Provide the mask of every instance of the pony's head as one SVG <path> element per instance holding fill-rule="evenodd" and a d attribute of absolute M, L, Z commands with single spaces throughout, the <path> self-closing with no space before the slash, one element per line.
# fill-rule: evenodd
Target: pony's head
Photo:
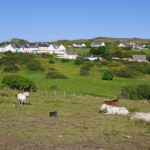
<path fill-rule="evenodd" d="M 101 112 L 106 108 L 106 104 L 104 102 L 100 108 L 99 112 Z"/>
<path fill-rule="evenodd" d="M 23 95 L 29 96 L 29 92 L 26 92 L 22 94 L 25 94 Z"/>

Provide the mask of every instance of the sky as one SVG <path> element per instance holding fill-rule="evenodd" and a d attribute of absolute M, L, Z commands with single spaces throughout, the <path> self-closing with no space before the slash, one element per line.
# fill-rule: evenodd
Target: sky
<path fill-rule="evenodd" d="M 0 0 L 0 42 L 4 41 L 8 41 L 14 38 L 19 38 L 27 40 L 31 42 L 44 41 L 68 40 L 81 39 L 88 39 L 98 37 L 103 37 L 126 38 L 150 38 L 150 0 Z"/>

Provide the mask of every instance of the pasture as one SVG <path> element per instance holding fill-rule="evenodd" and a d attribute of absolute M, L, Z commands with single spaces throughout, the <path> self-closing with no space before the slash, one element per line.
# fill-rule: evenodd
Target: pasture
<path fill-rule="evenodd" d="M 142 121 L 133 121 L 129 120 L 129 115 L 136 112 L 150 112 L 150 103 L 147 101 L 135 101 L 119 99 L 118 106 L 122 106 L 127 108 L 129 110 L 130 114 L 126 115 L 106 115 L 103 113 L 99 113 L 99 108 L 101 104 L 104 99 L 99 97 L 83 96 L 74 96 L 76 97 L 54 95 L 47 93 L 40 92 L 32 93 L 30 91 L 30 95 L 27 99 L 27 103 L 29 103 L 32 105 L 23 106 L 19 106 L 17 98 L 18 91 L 4 89 L 0 91 L 0 145 L 1 149 L 5 149 L 9 150 L 16 149 L 14 150 L 27 149 L 34 149 L 39 150 L 43 149 L 48 150 L 98 150 L 102 149 L 105 150 L 113 150 L 111 149 L 120 150 L 148 150 L 150 147 L 150 123 Z M 50 117 L 49 114 L 50 111 L 57 111 L 58 117 Z M 16 104 L 16 108 L 13 108 L 13 104 Z"/>

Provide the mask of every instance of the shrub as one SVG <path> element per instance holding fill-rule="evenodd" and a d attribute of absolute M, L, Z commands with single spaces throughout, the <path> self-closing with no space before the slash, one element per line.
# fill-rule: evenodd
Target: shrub
<path fill-rule="evenodd" d="M 41 56 L 43 58 L 47 58 L 52 57 L 50 55 L 46 53 L 42 53 Z"/>
<path fill-rule="evenodd" d="M 9 76 L 5 76 L 2 81 L 2 83 L 3 87 L 7 86 L 13 89 L 24 90 L 24 91 L 28 91 L 33 90 L 31 91 L 36 91 L 37 89 L 34 82 L 25 77 L 24 77 L 17 75 L 7 75 Z"/>
<path fill-rule="evenodd" d="M 83 64 L 83 59 L 79 58 L 77 58 L 74 62 L 75 65 L 79 65 Z"/>
<path fill-rule="evenodd" d="M 130 68 L 132 70 L 141 72 L 142 73 L 146 74 L 150 74 L 150 64 L 143 62 L 135 62 L 131 64 L 127 67 Z"/>
<path fill-rule="evenodd" d="M 145 99 L 150 100 L 150 85 L 148 84 L 140 84 L 136 86 L 136 90 L 140 99 Z"/>
<path fill-rule="evenodd" d="M 111 71 L 105 71 L 103 75 L 103 78 L 101 79 L 106 80 L 113 80 L 114 76 L 113 72 Z"/>
<path fill-rule="evenodd" d="M 132 85 L 124 87 L 123 87 L 121 91 L 121 96 L 122 98 L 135 99 L 139 99 L 138 94 L 136 90 L 136 87 Z"/>
<path fill-rule="evenodd" d="M 131 85 L 133 86 L 127 86 L 123 88 L 121 92 L 121 96 L 122 98 L 137 99 L 145 99 L 150 100 L 150 85 L 148 84 L 140 84 L 136 86 Z"/>
<path fill-rule="evenodd" d="M 20 69 L 14 64 L 10 64 L 12 65 L 8 65 L 4 67 L 4 71 L 7 72 L 16 72 Z"/>
<path fill-rule="evenodd" d="M 67 77 L 63 74 L 59 72 L 55 71 L 51 71 L 47 73 L 46 78 L 51 79 L 67 79 Z"/>
<path fill-rule="evenodd" d="M 135 76 L 134 72 L 128 69 L 122 69 L 116 72 L 116 76 L 124 78 L 134 78 Z"/>
<path fill-rule="evenodd" d="M 8 65 L 9 65 L 17 63 L 17 62 L 16 58 L 12 57 L 4 57 L 0 59 L 0 65 L 5 65 L 3 66 Z"/>
<path fill-rule="evenodd" d="M 34 71 L 44 71 L 45 70 L 41 65 L 39 61 L 33 60 L 35 61 L 31 61 L 26 64 L 26 67 L 31 70 Z"/>
<path fill-rule="evenodd" d="M 49 63 L 54 64 L 55 63 L 54 59 L 50 58 L 52 59 L 49 59 Z"/>
<path fill-rule="evenodd" d="M 84 76 L 88 76 L 89 74 L 89 67 L 87 66 L 82 66 L 80 70 L 80 75 Z"/>
<path fill-rule="evenodd" d="M 61 62 L 65 63 L 66 62 L 70 62 L 70 60 L 68 59 L 63 58 L 62 60 L 61 58 Z"/>

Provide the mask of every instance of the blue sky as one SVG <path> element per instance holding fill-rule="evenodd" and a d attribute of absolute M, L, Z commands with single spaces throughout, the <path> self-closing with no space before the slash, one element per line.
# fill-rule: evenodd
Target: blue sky
<path fill-rule="evenodd" d="M 150 0 L 0 0 L 0 14 L 1 18 L 0 25 L 0 41 L 6 41 L 11 39 L 15 37 L 25 39 L 32 42 L 37 41 L 47 41 L 79 39 L 85 38 L 104 37 L 121 37 L 130 38 L 134 37 L 143 38 L 150 38 Z"/>

